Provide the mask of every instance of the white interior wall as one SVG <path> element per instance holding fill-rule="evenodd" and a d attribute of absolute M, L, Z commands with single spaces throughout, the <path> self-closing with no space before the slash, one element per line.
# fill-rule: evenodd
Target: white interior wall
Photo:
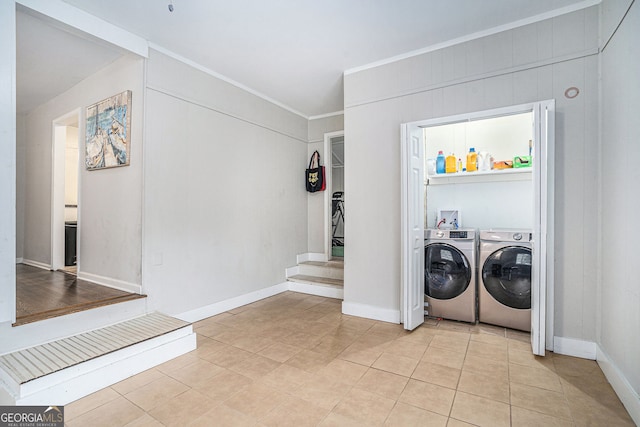
<path fill-rule="evenodd" d="M 526 181 L 482 182 L 473 182 L 460 184 L 432 185 L 427 186 L 426 197 L 427 228 L 437 227 L 438 210 L 458 210 L 460 214 L 460 226 L 466 228 L 486 229 L 491 228 L 516 228 L 533 229 L 533 184 L 530 178 Z"/>
<path fill-rule="evenodd" d="M 318 192 L 314 193 L 308 193 L 307 197 L 308 203 L 308 247 L 307 252 L 314 253 L 324 253 L 325 238 L 324 233 L 324 196 L 323 192 Z M 309 120 L 308 147 L 308 153 L 306 167 L 310 157 L 316 149 L 321 155 L 321 164 L 326 165 L 329 153 L 324 153 L 324 134 L 344 130 L 344 116 L 341 114 L 332 116 Z"/>
<path fill-rule="evenodd" d="M 636 1 L 614 35 L 611 30 L 603 32 L 604 42 L 608 42 L 601 55 L 602 81 L 601 177 L 601 229 L 600 258 L 597 263 L 601 279 L 597 297 L 600 305 L 598 343 L 600 347 L 599 362 L 601 357 L 614 366 L 605 372 L 621 375 L 621 382 L 611 380 L 636 423 L 640 422 L 640 312 L 640 289 L 637 276 L 637 267 L 640 263 L 640 253 L 637 249 L 639 236 L 632 220 L 640 216 L 640 201 L 636 184 L 640 181 L 640 169 L 637 165 L 640 157 L 640 123 L 637 118 L 640 107 L 640 56 L 637 51 L 640 38 L 640 5 Z M 623 2 L 628 6 L 630 2 L 604 1 L 603 6 L 603 29 L 616 28 L 609 22 L 619 22 L 626 9 L 619 9 Z M 618 219 L 624 223 L 617 226 Z"/>
<path fill-rule="evenodd" d="M 285 268 L 295 265 L 297 254 L 305 252 L 307 247 L 307 197 L 303 179 L 307 156 L 307 120 L 245 92 L 224 96 L 240 89 L 152 50 L 147 68 L 147 81 L 144 219 L 144 287 L 151 309 L 173 314 L 181 314 L 206 307 L 225 300 L 261 290 L 285 282 Z"/>
<path fill-rule="evenodd" d="M 344 167 L 332 167 L 332 187 L 331 192 L 341 191 L 345 190 L 344 189 Z"/>
<path fill-rule="evenodd" d="M 556 98 L 555 242 L 556 246 L 555 285 L 555 335 L 595 341 L 596 248 L 590 244 L 597 221 L 596 182 L 597 158 L 592 153 L 597 152 L 598 40 L 598 7 L 586 9 L 475 40 L 345 76 L 345 156 L 350 160 L 345 171 L 345 192 L 360 196 L 350 201 L 346 227 L 346 240 L 349 246 L 349 261 L 345 266 L 344 306 L 346 310 L 384 319 L 399 319 L 400 301 L 400 127 L 403 123 Z M 580 88 L 580 95 L 572 100 L 564 97 L 565 90 L 573 86 Z M 377 171 L 376 184 L 371 186 L 371 170 Z"/>
<path fill-rule="evenodd" d="M 16 230 L 16 100 L 15 93 L 16 81 L 15 77 L 16 63 L 16 39 L 15 6 L 14 2 L 0 2 L 0 148 L 3 154 L 0 160 L 0 225 L 0 286 L 0 322 L 10 322 L 14 319 L 15 293 Z"/>
<path fill-rule="evenodd" d="M 525 156 L 529 154 L 529 140 L 533 140 L 533 113 L 528 113 L 438 126 L 425 128 L 425 159 L 435 159 L 441 149 L 446 156 L 454 152 L 456 159 L 461 159 L 464 168 L 466 168 L 466 157 L 472 147 L 476 153 L 487 152 L 497 161 L 512 160 L 514 156 Z"/>
<path fill-rule="evenodd" d="M 344 191 L 344 173 L 345 169 L 344 164 L 336 166 L 335 158 L 332 156 L 331 180 L 332 180 L 330 197 L 333 200 L 333 193 L 340 191 Z M 341 238 L 341 241 L 344 245 L 344 220 L 336 218 L 336 226 L 334 234 L 333 224 L 334 220 L 332 215 L 331 226 L 331 231 L 332 235 Z M 342 139 L 332 144 L 332 151 L 340 153 L 341 158 L 344 159 L 344 140 Z M 343 215 L 346 219 L 346 200 L 343 195 L 343 201 L 341 209 L 342 209 Z M 332 204 L 331 210 L 333 216 L 333 201 Z"/>
<path fill-rule="evenodd" d="M 24 215 L 23 217 L 25 198 L 25 187 L 26 183 L 25 176 L 26 148 L 24 144 L 16 144 L 16 233 L 16 261 L 22 260 L 23 256 L 24 228 Z M 16 141 L 24 141 L 26 137 L 26 118 L 24 114 L 17 114 L 16 127 Z"/>
<path fill-rule="evenodd" d="M 459 210 L 460 227 L 481 229 L 496 228 L 510 228 L 531 229 L 533 225 L 533 188 L 531 168 L 526 168 L 522 174 L 510 175 L 496 170 L 491 178 L 493 182 L 478 182 L 475 172 L 467 172 L 454 183 L 445 183 L 437 178 L 431 179 L 426 187 L 426 227 L 433 228 L 437 226 L 440 210 Z M 425 157 L 435 160 L 439 150 L 443 150 L 446 155 L 453 152 L 462 163 L 462 167 L 466 169 L 466 155 L 472 147 L 479 153 L 489 153 L 496 161 L 507 160 L 512 161 L 515 155 L 524 156 L 529 155 L 529 140 L 533 140 L 533 113 L 525 113 L 424 128 L 425 138 Z M 500 173 L 504 173 L 504 180 L 500 180 Z M 480 157 L 477 166 L 480 170 Z"/>
<path fill-rule="evenodd" d="M 132 90 L 131 153 L 131 166 L 92 171 L 82 170 L 80 196 L 82 207 L 79 215 L 82 220 L 79 245 L 82 273 L 90 275 L 95 280 L 115 281 L 134 286 L 140 285 L 141 279 L 141 208 L 142 176 L 143 60 L 132 55 L 123 57 L 86 79 L 66 92 L 29 112 L 27 116 L 27 131 L 26 140 L 17 142 L 26 146 L 24 259 L 49 265 L 51 261 L 51 190 L 52 120 L 80 107 L 84 118 L 85 107 L 126 90 Z M 84 123 L 80 123 L 80 132 L 84 133 Z"/>
<path fill-rule="evenodd" d="M 78 166 L 79 159 L 78 154 L 79 150 L 78 145 L 78 128 L 73 126 L 66 126 L 66 133 L 65 156 L 65 205 L 78 205 Z M 77 207 L 65 207 L 65 221 L 77 221 Z"/>

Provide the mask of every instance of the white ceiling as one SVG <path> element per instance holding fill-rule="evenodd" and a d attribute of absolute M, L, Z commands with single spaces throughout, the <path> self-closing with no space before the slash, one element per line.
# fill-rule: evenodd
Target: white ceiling
<path fill-rule="evenodd" d="M 137 35 L 253 90 L 308 118 L 343 110 L 343 71 L 439 44 L 564 8 L 593 4 L 594 0 L 235 0 L 173 0 L 174 12 L 168 10 L 169 0 L 63 0 L 74 6 Z M 54 61 L 62 54 L 75 75 L 85 72 L 84 62 L 90 68 L 109 57 L 108 52 L 96 59 L 96 50 L 87 49 L 85 42 L 65 40 L 72 48 L 59 44 L 52 46 L 34 33 L 26 37 L 19 37 L 18 50 L 33 48 L 32 54 Z M 23 83 L 36 81 L 40 90 L 53 89 L 49 84 L 44 84 L 47 75 L 52 81 L 57 71 L 48 65 L 19 78 Z M 25 72 L 25 64 L 19 61 L 19 74 Z M 26 23 L 19 20 L 19 30 Z"/>

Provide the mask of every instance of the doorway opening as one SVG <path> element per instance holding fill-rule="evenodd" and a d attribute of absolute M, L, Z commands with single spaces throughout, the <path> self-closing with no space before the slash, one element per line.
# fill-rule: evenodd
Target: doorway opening
<path fill-rule="evenodd" d="M 492 241 L 496 227 L 527 227 L 527 233 L 513 233 L 514 244 L 501 235 L 502 246 L 531 246 L 528 254 L 520 254 L 516 268 L 528 267 L 529 277 L 531 341 L 534 355 L 545 355 L 545 349 L 553 350 L 553 183 L 554 123 L 555 102 L 551 100 L 405 124 L 402 128 L 402 203 L 401 207 L 402 235 L 402 316 L 405 329 L 413 329 L 424 322 L 425 288 L 425 277 L 433 265 L 425 266 L 425 229 L 430 226 L 440 238 L 451 233 L 451 238 L 459 240 L 478 233 L 482 244 L 484 228 L 486 241 Z M 504 305 L 485 309 L 487 321 L 497 311 L 501 321 L 511 325 L 514 310 Z M 499 156 L 492 168 L 491 155 L 487 152 L 476 153 L 473 146 L 479 143 Z M 506 132 L 507 136 L 499 136 L 498 128 L 518 128 L 523 124 L 524 132 Z M 429 137 L 440 146 L 424 146 L 427 128 L 433 129 Z M 454 152 L 469 152 L 466 169 Z M 448 250 L 439 254 L 451 261 L 452 251 Z M 428 304 L 435 313 L 435 299 Z M 447 148 L 450 155 L 445 159 L 443 153 Z M 501 249 L 493 242 L 492 251 Z M 479 279 L 474 285 L 483 290 Z M 518 217 L 521 223 L 513 223 L 513 217 Z M 478 140 L 483 131 L 488 136 Z M 460 228 L 463 220 L 468 229 Z M 446 302 L 449 310 L 453 300 Z M 491 246 L 487 242 L 485 252 Z M 483 309 L 481 297 L 479 308 Z M 460 214 L 465 209 L 464 219 Z"/>
<path fill-rule="evenodd" d="M 344 234 L 346 211 L 344 185 L 344 170 L 345 166 L 344 155 L 344 131 L 325 134 L 324 152 L 327 153 L 325 163 L 327 179 L 327 190 L 325 194 L 325 253 L 328 260 L 334 259 L 342 260 L 344 256 L 345 241 Z"/>
<path fill-rule="evenodd" d="M 52 185 L 51 228 L 52 232 L 51 267 L 53 271 L 62 270 L 71 274 L 77 275 L 79 247 L 78 243 L 79 229 L 78 225 L 79 187 L 79 171 L 80 167 L 79 144 L 80 132 L 79 134 L 80 111 L 79 109 L 53 120 Z"/>
<path fill-rule="evenodd" d="M 52 121 L 51 218 L 51 258 L 50 265 L 43 263 L 21 263 L 16 265 L 16 311 L 15 321 L 11 326 L 17 326 L 117 303 L 139 299 L 147 296 L 117 289 L 80 279 L 76 276 L 81 272 L 80 256 L 81 216 L 79 208 L 80 204 L 81 151 L 80 108 Z"/>

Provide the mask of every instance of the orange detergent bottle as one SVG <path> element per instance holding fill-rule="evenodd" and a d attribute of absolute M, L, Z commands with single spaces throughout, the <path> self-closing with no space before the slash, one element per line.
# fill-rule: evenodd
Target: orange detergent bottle
<path fill-rule="evenodd" d="M 456 171 L 456 157 L 453 153 L 446 157 L 445 164 L 445 169 L 446 173 L 455 173 Z"/>
<path fill-rule="evenodd" d="M 469 172 L 477 171 L 477 153 L 476 153 L 474 148 L 470 148 L 469 152 L 467 155 L 467 160 L 466 171 Z"/>

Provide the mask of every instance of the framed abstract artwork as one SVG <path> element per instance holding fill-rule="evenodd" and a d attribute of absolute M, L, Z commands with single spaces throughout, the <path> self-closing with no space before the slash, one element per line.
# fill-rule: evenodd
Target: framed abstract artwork
<path fill-rule="evenodd" d="M 87 107 L 86 114 L 85 162 L 87 170 L 95 170 L 130 165 L 131 104 L 132 92 L 129 90 L 113 96 Z"/>

